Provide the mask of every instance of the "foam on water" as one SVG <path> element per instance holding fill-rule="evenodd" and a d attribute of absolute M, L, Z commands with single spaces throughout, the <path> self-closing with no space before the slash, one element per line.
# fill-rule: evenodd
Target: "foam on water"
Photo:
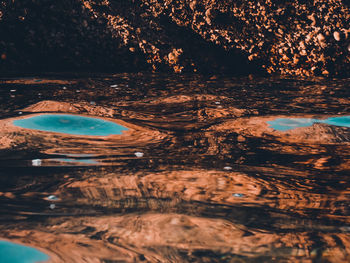
<path fill-rule="evenodd" d="M 49 256 L 34 248 L 2 240 L 0 240 L 0 261 L 3 263 L 30 263 L 43 262 L 49 260 Z"/>
<path fill-rule="evenodd" d="M 342 116 L 340 117 L 331 117 L 324 120 L 321 120 L 309 118 L 278 118 L 272 121 L 267 121 L 271 128 L 275 130 L 282 131 L 286 131 L 301 127 L 307 127 L 312 125 L 315 123 L 324 123 L 330 125 L 346 127 L 350 127 L 350 116 Z"/>
<path fill-rule="evenodd" d="M 77 115 L 65 114 L 42 114 L 31 117 L 13 121 L 14 125 L 24 128 L 38 130 L 42 131 L 62 133 L 76 135 L 106 136 L 111 135 L 122 134 L 122 131 L 127 130 L 127 128 L 123 126 L 113 122 L 97 118 L 87 117 Z"/>

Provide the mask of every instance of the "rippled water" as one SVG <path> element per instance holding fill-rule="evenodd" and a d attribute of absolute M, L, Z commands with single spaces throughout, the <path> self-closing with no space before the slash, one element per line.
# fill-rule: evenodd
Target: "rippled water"
<path fill-rule="evenodd" d="M 114 75 L 56 75 L 21 78 L 2 78 L 0 84 L 0 238 L 35 248 L 50 256 L 52 262 L 350 262 L 350 208 L 349 204 L 350 182 L 350 128 L 345 125 L 337 125 L 335 117 L 349 116 L 349 80 L 236 78 L 221 76 L 204 77 L 193 75 L 118 74 Z M 126 128 L 121 134 L 91 135 L 86 136 L 57 130 L 30 129 L 16 125 L 22 119 L 54 113 L 90 117 L 118 124 Z M 278 130 L 270 124 L 279 119 L 319 120 L 292 129 Z"/>

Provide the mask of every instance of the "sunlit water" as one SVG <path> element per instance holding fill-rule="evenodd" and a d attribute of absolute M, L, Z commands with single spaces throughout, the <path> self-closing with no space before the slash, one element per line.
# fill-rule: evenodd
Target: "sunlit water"
<path fill-rule="evenodd" d="M 1 79 L 0 84 L 0 238 L 47 252 L 52 262 L 350 262 L 350 238 L 349 173 L 350 162 L 349 93 L 348 80 L 311 79 L 307 80 L 234 78 L 222 76 L 181 76 L 146 74 L 116 74 L 118 75 L 72 76 L 53 75 L 40 77 Z M 10 252 L 7 256 L 17 256 L 17 252 Z"/>

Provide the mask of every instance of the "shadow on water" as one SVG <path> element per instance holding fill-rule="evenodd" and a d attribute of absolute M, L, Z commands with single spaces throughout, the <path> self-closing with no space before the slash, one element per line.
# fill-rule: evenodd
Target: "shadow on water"
<path fill-rule="evenodd" d="M 137 261 L 156 262 L 300 262 L 345 262 L 350 259 L 349 158 L 350 129 L 348 125 L 349 105 L 347 80 L 308 80 L 231 78 L 223 76 L 204 77 L 143 74 L 120 74 L 78 78 L 57 75 L 50 78 L 1 79 L 0 87 L 0 237 L 47 251 L 52 262 L 133 262 Z M 33 120 L 34 116 L 69 116 L 63 123 L 86 128 L 95 125 L 85 121 L 98 120 L 128 128 L 120 134 L 72 134 L 66 130 L 51 130 L 61 126 L 62 119 L 41 123 L 45 128 L 22 125 L 24 120 Z M 91 117 L 79 124 L 72 116 Z"/>

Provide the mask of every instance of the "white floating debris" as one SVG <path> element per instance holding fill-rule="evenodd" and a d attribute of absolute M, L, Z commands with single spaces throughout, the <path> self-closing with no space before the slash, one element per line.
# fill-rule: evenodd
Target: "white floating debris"
<path fill-rule="evenodd" d="M 77 93 L 80 93 L 80 90 L 76 90 Z"/>
<path fill-rule="evenodd" d="M 20 111 L 20 112 L 17 113 L 20 115 L 22 115 L 24 113 Z"/>
<path fill-rule="evenodd" d="M 227 170 L 232 170 L 232 167 L 228 166 L 226 166 L 222 169 Z"/>
<path fill-rule="evenodd" d="M 16 89 L 11 89 L 10 92 L 16 92 Z"/>
<path fill-rule="evenodd" d="M 115 88 L 119 86 L 116 84 L 109 86 L 113 88 Z"/>
<path fill-rule="evenodd" d="M 215 104 L 218 105 L 221 103 L 218 101 L 216 101 Z"/>
<path fill-rule="evenodd" d="M 340 230 L 343 232 L 350 232 L 350 226 L 344 226 L 340 227 Z"/>
<path fill-rule="evenodd" d="M 56 205 L 54 204 L 50 204 L 49 208 L 53 210 L 54 208 L 55 210 Z"/>
<path fill-rule="evenodd" d="M 58 197 L 54 195 L 51 195 L 46 198 L 51 201 L 56 201 L 60 199 Z"/>
<path fill-rule="evenodd" d="M 234 197 L 240 197 L 238 198 L 244 197 L 244 194 L 238 193 L 233 194 Z"/>
<path fill-rule="evenodd" d="M 140 152 L 136 152 L 134 153 L 136 157 L 140 158 L 144 156 L 144 153 Z"/>
<path fill-rule="evenodd" d="M 64 86 L 62 89 L 65 90 L 68 88 Z"/>
<path fill-rule="evenodd" d="M 41 159 L 33 159 L 32 162 L 32 166 L 41 166 L 42 163 Z"/>
<path fill-rule="evenodd" d="M 42 94 L 43 93 L 38 93 L 38 96 L 41 96 Z"/>

